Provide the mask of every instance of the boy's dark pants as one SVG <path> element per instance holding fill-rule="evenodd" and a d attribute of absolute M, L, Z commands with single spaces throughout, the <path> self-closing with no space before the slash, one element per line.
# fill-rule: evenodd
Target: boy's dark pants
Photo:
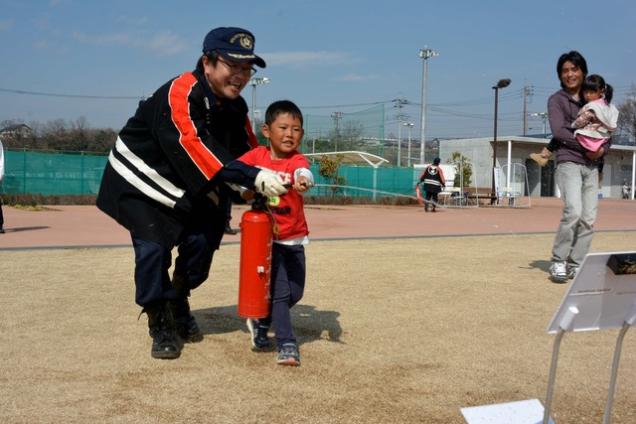
<path fill-rule="evenodd" d="M 290 309 L 302 298 L 304 290 L 306 269 L 304 247 L 303 245 L 294 245 L 290 246 L 274 243 L 272 251 L 271 289 L 272 303 L 270 316 L 261 320 L 261 324 L 269 326 L 271 324 L 275 330 L 277 345 L 280 346 L 285 343 L 296 342 L 296 338 L 292 329 Z"/>

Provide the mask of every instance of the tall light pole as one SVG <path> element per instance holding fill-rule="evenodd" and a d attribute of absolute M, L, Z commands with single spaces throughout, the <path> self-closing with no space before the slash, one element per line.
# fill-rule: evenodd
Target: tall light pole
<path fill-rule="evenodd" d="M 411 131 L 414 125 L 414 123 L 410 122 L 404 122 L 403 125 L 407 127 L 408 131 L 407 160 L 407 166 L 411 168 L 411 139 L 412 141 L 411 135 Z"/>
<path fill-rule="evenodd" d="M 267 77 L 255 77 L 250 80 L 248 84 L 252 86 L 252 95 L 251 118 L 251 123 L 253 131 L 256 132 L 255 112 L 256 104 L 256 86 L 261 85 L 269 84 L 271 80 Z"/>
<path fill-rule="evenodd" d="M 493 149 L 492 175 L 491 198 L 491 206 L 496 202 L 497 196 L 495 184 L 496 165 L 497 147 L 497 128 L 498 106 L 498 93 L 499 89 L 505 88 L 511 83 L 511 79 L 500 79 L 495 86 L 491 88 L 495 90 L 494 115 L 494 126 Z"/>
<path fill-rule="evenodd" d="M 420 49 L 419 56 L 422 60 L 423 64 L 422 81 L 421 108 L 421 116 L 420 139 L 421 146 L 420 147 L 420 164 L 424 164 L 425 158 L 425 147 L 426 125 L 426 90 L 428 74 L 428 59 L 439 55 L 439 53 L 431 49 L 426 48 Z"/>

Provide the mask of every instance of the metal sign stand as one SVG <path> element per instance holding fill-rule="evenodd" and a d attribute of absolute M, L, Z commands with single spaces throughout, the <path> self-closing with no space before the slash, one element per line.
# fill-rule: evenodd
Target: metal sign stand
<path fill-rule="evenodd" d="M 548 333 L 556 335 L 553 348 L 544 407 L 538 399 L 463 408 L 461 410 L 468 424 L 535 424 L 541 422 L 545 424 L 555 424 L 550 418 L 560 346 L 566 332 L 593 331 L 604 329 L 620 329 L 616 344 L 603 423 L 610 424 L 612 408 L 623 341 L 627 331 L 636 323 L 636 252 L 589 253 L 581 265 L 580 269 L 565 295 L 548 328 Z"/>
<path fill-rule="evenodd" d="M 611 419 L 611 413 L 616 383 L 619 364 L 623 340 L 627 331 L 636 321 L 636 306 L 635 304 L 631 311 L 631 316 L 626 319 L 618 335 L 614 353 L 613 362 L 606 406 L 603 421 L 604 424 L 609 424 Z"/>
<path fill-rule="evenodd" d="M 617 253 L 588 255 L 583 263 L 580 273 L 572 284 L 553 320 L 549 327 L 549 332 L 556 332 L 548 381 L 543 420 L 543 424 L 548 424 L 554 391 L 559 350 L 564 334 L 570 331 L 585 331 L 612 328 L 621 328 L 616 342 L 603 424 L 610 424 L 612 408 L 623 341 L 628 329 L 636 323 L 636 291 L 628 285 L 633 285 L 636 272 L 636 252 L 621 252 Z M 608 306 L 607 302 L 613 302 L 613 308 Z"/>

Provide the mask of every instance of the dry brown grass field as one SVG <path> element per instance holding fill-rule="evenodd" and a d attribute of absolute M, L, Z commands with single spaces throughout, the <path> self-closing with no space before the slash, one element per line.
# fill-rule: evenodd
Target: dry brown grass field
<path fill-rule="evenodd" d="M 151 359 L 145 315 L 138 320 L 139 309 L 133 303 L 133 256 L 130 248 L 0 251 L 0 423 L 463 423 L 461 407 L 539 398 L 543 403 L 554 336 L 544 332 L 568 286 L 550 283 L 546 274 L 552 234 L 332 241 L 315 241 L 307 247 L 308 279 L 305 297 L 292 312 L 303 361 L 300 368 L 277 367 L 273 353 L 252 353 L 244 321 L 236 316 L 238 245 L 226 245 L 217 253 L 210 278 L 191 298 L 193 310 L 206 336 L 201 343 L 186 345 L 180 358 L 171 362 Z M 617 331 L 566 334 L 562 345 L 552 413 L 558 424 L 601 423 Z M 636 334 L 626 333 L 614 407 L 613 424 L 636 424 Z M 592 251 L 635 250 L 636 232 L 595 234 Z"/>

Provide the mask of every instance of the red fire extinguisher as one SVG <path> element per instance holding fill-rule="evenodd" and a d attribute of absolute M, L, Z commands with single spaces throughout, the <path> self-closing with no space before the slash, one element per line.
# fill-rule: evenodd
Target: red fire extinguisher
<path fill-rule="evenodd" d="M 240 254 L 239 296 L 238 305 L 238 315 L 245 318 L 263 318 L 269 316 L 270 298 L 270 280 L 273 231 L 272 219 L 266 211 L 267 198 L 257 194 L 250 210 L 244 212 L 240 225 L 241 231 Z"/>

